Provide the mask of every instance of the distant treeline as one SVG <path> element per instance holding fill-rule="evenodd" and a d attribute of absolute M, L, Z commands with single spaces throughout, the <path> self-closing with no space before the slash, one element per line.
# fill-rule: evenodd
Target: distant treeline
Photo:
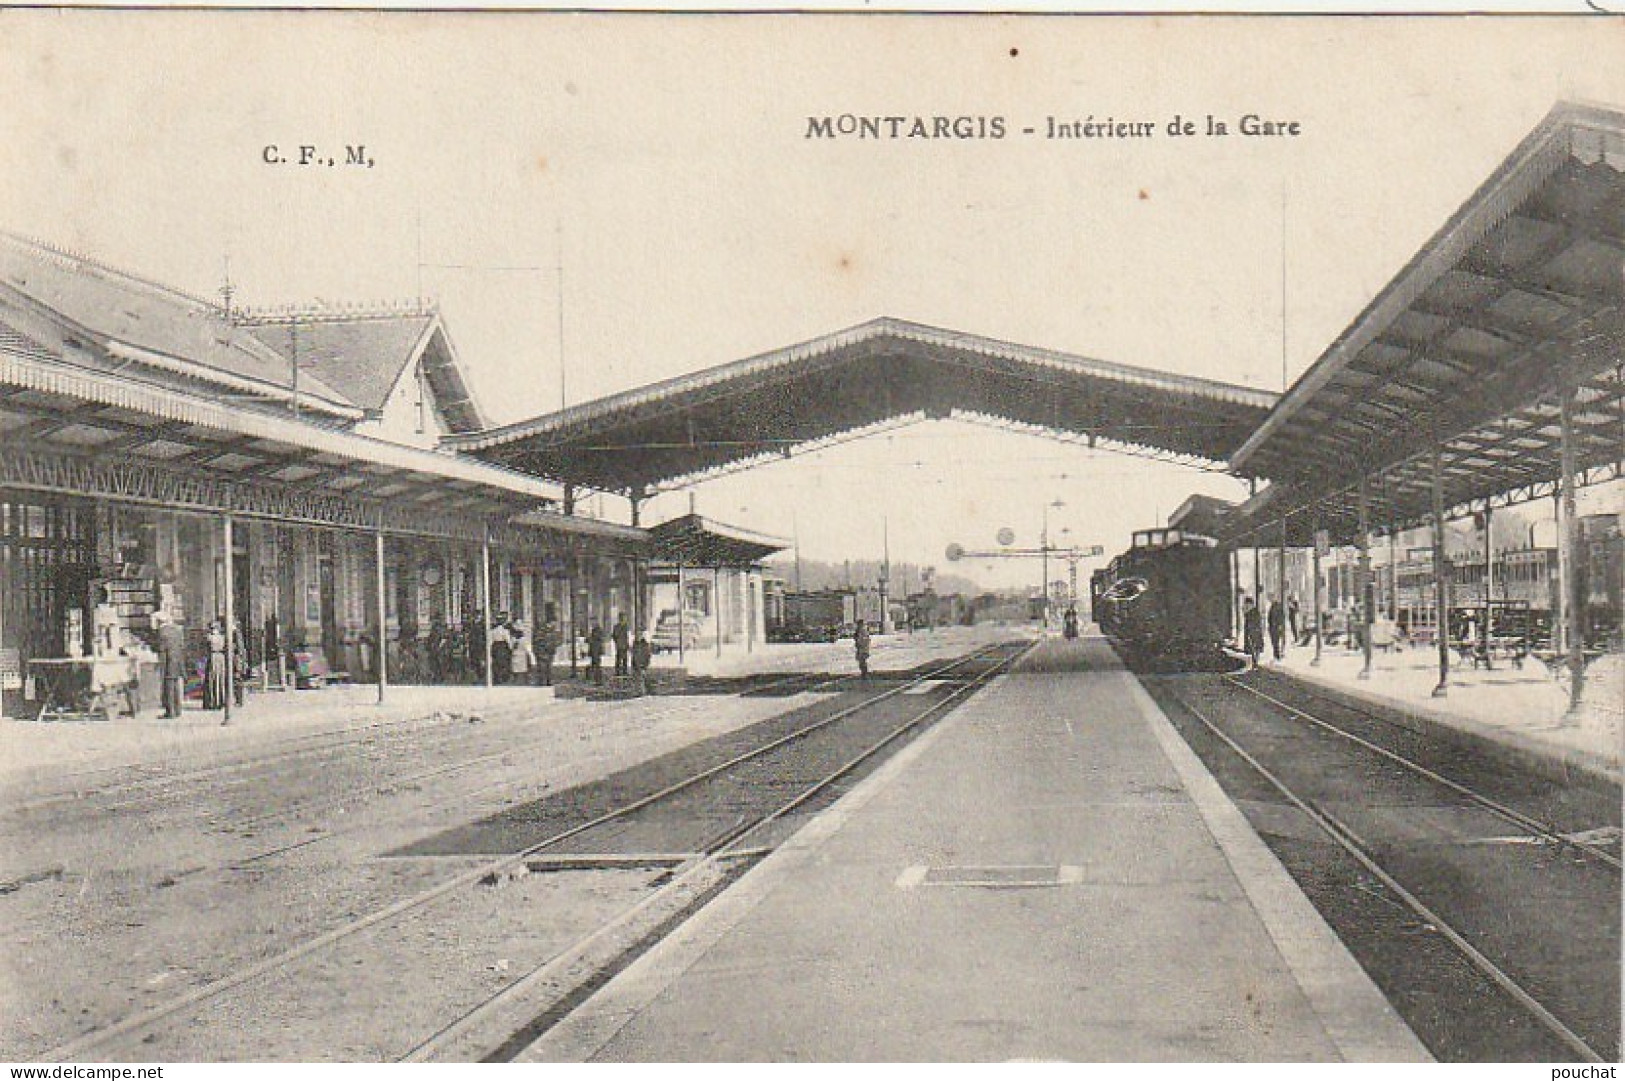
<path fill-rule="evenodd" d="M 800 567 L 800 589 L 804 591 L 831 589 L 875 587 L 882 568 L 878 560 L 854 560 L 849 563 L 831 563 L 803 558 Z M 925 584 L 920 565 L 893 561 L 887 594 L 899 598 L 922 591 Z M 943 572 L 938 568 L 931 585 L 938 594 L 961 594 L 973 597 L 983 591 L 974 580 L 959 575 Z M 797 567 L 793 555 L 785 554 L 770 560 L 767 565 L 784 580 L 790 589 L 797 589 Z"/>

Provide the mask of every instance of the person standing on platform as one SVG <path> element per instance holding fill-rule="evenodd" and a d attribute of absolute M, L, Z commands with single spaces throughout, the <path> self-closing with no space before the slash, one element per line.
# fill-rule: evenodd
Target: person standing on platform
<path fill-rule="evenodd" d="M 505 684 L 509 681 L 512 671 L 512 641 L 507 624 L 507 612 L 498 613 L 496 621 L 489 632 L 492 670 L 492 683 L 497 684 Z"/>
<path fill-rule="evenodd" d="M 640 697 L 648 693 L 647 673 L 652 661 L 652 649 L 646 637 L 640 631 L 631 647 L 630 661 L 637 693 Z"/>
<path fill-rule="evenodd" d="M 1296 596 L 1289 596 L 1287 603 L 1287 617 L 1289 633 L 1293 642 L 1298 645 L 1303 645 L 1311 636 L 1307 628 L 1301 626 L 1300 607 Z"/>
<path fill-rule="evenodd" d="M 226 637 L 222 623 L 216 620 L 210 623 L 207 634 L 208 655 L 205 673 L 203 708 L 207 710 L 225 710 L 227 701 L 227 674 Z"/>
<path fill-rule="evenodd" d="M 1257 669 L 1264 647 L 1262 622 L 1258 608 L 1253 598 L 1249 596 L 1243 600 L 1243 635 L 1244 649 L 1250 659 L 1251 667 Z"/>
<path fill-rule="evenodd" d="M 856 625 L 854 633 L 854 649 L 861 679 L 867 679 L 869 672 L 869 663 L 871 647 L 871 636 L 866 619 L 859 619 Z"/>
<path fill-rule="evenodd" d="M 1278 662 L 1282 660 L 1284 655 L 1286 626 L 1283 606 L 1278 602 L 1274 602 L 1268 607 L 1267 622 L 1270 640 L 1274 658 Z"/>
<path fill-rule="evenodd" d="M 154 621 L 157 625 L 158 649 L 161 662 L 161 699 L 164 719 L 177 719 L 181 716 L 185 671 L 185 638 L 183 628 L 165 612 L 160 611 L 154 615 Z"/>
<path fill-rule="evenodd" d="M 232 694 L 235 705 L 242 707 L 245 703 L 246 687 L 251 671 L 246 630 L 240 623 L 233 640 Z"/>
<path fill-rule="evenodd" d="M 552 669 L 557 649 L 560 643 L 559 633 L 554 623 L 545 619 L 537 633 L 534 654 L 541 686 L 552 686 Z"/>
<path fill-rule="evenodd" d="M 603 685 L 603 673 L 602 662 L 605 644 L 603 631 L 599 623 L 595 622 L 591 626 L 587 639 L 587 647 L 589 662 L 588 672 L 589 678 L 595 685 Z"/>
<path fill-rule="evenodd" d="M 621 614 L 612 628 L 611 637 L 615 652 L 614 661 L 614 671 L 617 676 L 627 675 L 630 656 L 630 629 L 626 616 Z"/>
<path fill-rule="evenodd" d="M 527 624 L 524 620 L 513 620 L 510 626 L 511 650 L 511 667 L 515 681 L 521 685 L 530 685 L 532 681 L 531 676 L 534 666 L 534 655 Z"/>

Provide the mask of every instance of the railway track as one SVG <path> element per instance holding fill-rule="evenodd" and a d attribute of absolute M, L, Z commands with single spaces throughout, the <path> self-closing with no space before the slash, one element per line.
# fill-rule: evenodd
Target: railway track
<path fill-rule="evenodd" d="M 1228 676 L 1228 682 L 1239 689 L 1316 728 L 1356 745 L 1465 798 L 1515 826 L 1524 829 L 1554 844 L 1568 848 L 1587 857 L 1596 864 L 1610 868 L 1618 875 L 1624 865 L 1620 858 L 1603 845 L 1518 810 L 1502 800 L 1486 795 L 1431 768 L 1321 717 L 1293 705 L 1238 678 Z"/>
<path fill-rule="evenodd" d="M 404 775 L 389 777 L 366 791 L 348 792 L 317 800 L 272 809 L 260 815 L 231 821 L 233 830 L 250 833 L 277 822 L 330 810 L 352 807 L 384 792 L 468 773 L 475 769 L 522 756 L 546 746 L 553 737 L 544 735 L 490 753 Z M 828 676 L 798 672 L 742 692 L 748 696 L 779 696 L 834 691 L 856 680 L 854 676 Z M 301 837 L 296 841 L 265 848 L 232 861 L 232 867 L 245 867 L 276 856 L 349 835 L 365 828 L 358 824 Z M 522 787 L 530 782 L 520 779 L 499 782 L 417 806 L 420 813 L 430 813 L 484 796 Z M 707 707 L 703 699 L 675 698 L 670 706 L 651 715 L 650 722 L 656 724 L 700 713 Z"/>
<path fill-rule="evenodd" d="M 727 868 L 750 861 L 759 852 L 742 841 L 766 824 L 778 822 L 879 753 L 883 747 L 970 692 L 1012 662 L 1015 653 L 1009 646 L 988 648 L 928 670 L 917 678 L 901 682 L 729 760 L 532 843 L 516 852 L 490 859 L 399 900 L 339 924 L 303 942 L 71 1040 L 44 1057 L 68 1061 L 141 1048 L 155 1033 L 227 998 L 240 989 L 246 994 L 273 981 L 291 979 L 291 971 L 302 962 L 316 962 L 370 931 L 379 934 L 410 919 L 418 919 L 437 902 L 476 885 L 491 882 L 590 832 L 625 823 L 666 803 L 694 795 L 701 786 L 720 784 L 723 777 L 794 744 L 806 742 L 879 704 L 895 700 L 922 685 L 941 681 L 954 671 L 999 651 L 1008 654 L 977 678 L 961 681 L 950 693 L 918 710 L 910 710 L 911 717 L 858 755 L 792 797 L 738 821 L 700 843 L 655 896 L 661 898 L 708 875 L 724 881 Z M 445 1046 L 445 1036 L 420 1044 L 413 1054 L 432 1055 Z M 453 1022 L 453 1035 L 462 1035 L 474 1021 Z M 844 676 L 825 682 L 839 684 L 852 679 Z M 482 1019 L 492 1011 L 476 1007 Z"/>
<path fill-rule="evenodd" d="M 470 1010 L 408 1052 L 400 1062 L 456 1061 L 472 1047 L 489 1049 L 478 1057 L 485 1062 L 509 1061 L 565 1017 L 570 1009 L 604 982 L 607 972 L 541 1006 L 522 1006 L 524 1023 L 503 1022 L 503 1009 L 516 1000 L 522 1001 L 567 961 L 588 954 L 599 941 L 646 911 L 657 911 L 668 894 L 680 898 L 674 908 L 686 916 L 757 858 L 773 850 L 773 828 L 829 795 L 835 787 L 926 720 L 946 712 L 1014 664 L 1031 646 L 1015 652 L 997 645 L 854 706 L 662 790 L 620 811 L 561 835 L 545 848 L 586 837 L 602 826 L 651 810 L 679 795 L 694 795 L 694 789 L 732 782 L 760 792 L 763 784 L 756 775 L 767 773 L 775 782 L 768 793 L 728 826 L 695 845 L 659 890 L 607 927 L 597 930 Z M 889 722 L 858 750 L 811 768 L 804 762 L 792 781 L 783 777 L 781 750 L 860 714 L 876 703 L 905 693 L 917 684 L 1002 651 L 1009 654 L 900 722 Z M 613 958 L 613 971 L 618 971 L 652 945 L 658 936 L 646 935 Z M 479 1039 L 482 1025 L 492 1027 L 498 1038 Z M 683 904 L 684 895 L 698 892 L 698 903 Z M 754 767 L 752 776 L 739 778 L 740 766 Z"/>
<path fill-rule="evenodd" d="M 1590 926 L 1565 926 L 1558 916 L 1523 936 L 1488 926 L 1487 912 L 1509 918 L 1526 899 L 1514 896 L 1519 882 L 1532 881 L 1572 908 L 1588 897 L 1615 898 L 1612 920 L 1597 912 L 1604 938 L 1617 934 L 1620 860 L 1608 847 L 1512 805 L 1504 794 L 1488 795 L 1462 776 L 1452 777 L 1380 742 L 1380 718 L 1366 718 L 1375 728 L 1360 734 L 1348 716 L 1329 718 L 1286 700 L 1290 692 L 1271 693 L 1237 677 L 1216 677 L 1223 693 L 1207 696 L 1200 706 L 1171 679 L 1157 684 L 1188 717 L 1351 861 L 1370 885 L 1352 883 L 1409 915 L 1403 933 L 1436 936 L 1545 1036 L 1522 1041 L 1531 1057 L 1613 1061 L 1618 1052 L 1618 939 L 1614 936 L 1612 1007 L 1582 1008 L 1588 995 L 1563 980 L 1586 980 Z M 1488 1027 L 1488 1021 L 1443 1022 L 1425 1015 L 1407 1018 L 1435 1051 L 1463 1058 L 1463 1047 L 1441 1033 Z M 1306 869 L 1301 851 L 1293 874 L 1314 880 L 1317 905 L 1328 898 L 1325 881 L 1337 877 L 1323 868 Z M 1441 965 L 1418 958 L 1420 951 L 1401 945 L 1402 965 Z M 1486 1008 L 1470 995 L 1449 995 L 1462 1010 Z M 1379 972 L 1397 963 L 1367 943 Z M 1521 835 L 1494 837 L 1491 822 L 1514 826 Z M 1570 858 L 1552 863 L 1551 852 L 1567 852 Z M 1551 953 L 1574 962 L 1567 970 Z M 1419 970 L 1399 982 L 1414 984 Z M 1606 999 L 1610 988 L 1590 989 Z"/>
<path fill-rule="evenodd" d="M 387 750 L 378 739 L 404 739 L 426 733 L 456 737 L 466 730 L 464 711 L 435 710 L 431 713 L 382 720 L 341 730 L 303 733 L 261 742 L 249 757 L 233 757 L 181 769 L 110 766 L 58 774 L 56 780 L 74 785 L 0 806 L 0 819 L 19 817 L 67 804 L 96 806 L 98 812 L 131 810 L 140 812 L 186 802 L 189 794 L 181 786 L 215 783 L 251 785 L 268 766 L 328 756 L 351 747 Z M 671 697 L 682 702 L 716 693 L 737 693 L 747 697 L 780 697 L 831 690 L 851 681 L 855 676 L 782 669 L 765 679 L 730 680 L 706 677 L 692 681 L 691 690 Z M 443 776 L 441 770 L 390 779 L 387 784 L 404 784 Z M 522 713 L 531 707 L 504 703 L 484 710 L 495 715 Z M 240 828 L 252 828 L 279 816 L 275 812 L 233 823 Z M 704 708 L 698 701 L 661 716 L 680 717 Z M 347 797 L 308 806 L 311 811 L 339 806 Z M 494 755 L 469 761 L 468 768 L 493 760 Z M 133 797 L 113 804 L 96 802 L 123 796 Z M 142 771 L 140 776 L 126 777 L 133 769 Z M 278 791 L 276 797 L 283 800 L 287 793 Z"/>
<path fill-rule="evenodd" d="M 367 753 L 343 759 L 346 768 L 365 771 L 386 761 L 394 746 L 376 743 L 381 729 L 401 739 L 428 731 L 437 737 L 430 746 L 412 748 L 419 757 L 438 759 L 454 753 L 469 739 L 465 714 L 438 714 L 386 721 L 339 733 L 320 733 L 288 740 L 299 745 L 265 755 L 155 776 L 118 781 L 91 789 L 57 793 L 4 807 L 0 816 L 19 818 L 70 802 L 87 816 L 124 813 L 144 815 L 168 808 L 186 808 L 201 790 L 217 796 L 222 787 L 263 786 L 260 799 L 273 805 L 259 811 L 233 808 L 223 816 L 231 832 L 247 834 L 288 820 L 359 805 L 395 789 L 453 777 L 544 746 L 549 736 L 503 745 L 501 749 L 414 772 L 360 778 L 340 792 L 315 799 L 289 798 L 290 770 L 271 768 L 360 747 Z M 852 677 L 812 677 L 804 673 L 795 673 L 753 689 L 752 693 L 787 695 L 837 688 Z M 683 718 L 705 709 L 703 699 L 677 698 L 654 718 L 659 721 Z M 347 828 L 247 856 L 236 862 L 255 862 L 283 850 L 351 832 Z M 507 714 L 524 711 L 508 705 L 500 712 Z"/>

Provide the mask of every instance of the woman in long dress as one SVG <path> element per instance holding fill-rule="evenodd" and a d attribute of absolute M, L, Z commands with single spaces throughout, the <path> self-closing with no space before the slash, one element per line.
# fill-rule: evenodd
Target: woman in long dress
<path fill-rule="evenodd" d="M 225 710 L 227 698 L 226 638 L 222 624 L 217 620 L 211 623 L 207 634 L 208 654 L 204 685 L 204 709 Z"/>

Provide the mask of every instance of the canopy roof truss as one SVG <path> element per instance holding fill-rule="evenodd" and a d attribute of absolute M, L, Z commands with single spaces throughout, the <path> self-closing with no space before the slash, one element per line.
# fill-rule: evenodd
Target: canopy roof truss
<path fill-rule="evenodd" d="M 449 437 L 444 445 L 545 477 L 609 491 L 639 494 L 746 463 L 769 460 L 901 418 L 942 419 L 961 413 L 1051 433 L 1063 433 L 1212 462 L 1221 461 L 1247 437 L 1276 398 L 1270 392 L 1119 365 L 888 319 L 873 321 L 820 339 L 482 433 Z"/>
<path fill-rule="evenodd" d="M 339 526 L 457 537 L 479 537 L 485 528 L 550 502 L 556 490 L 540 481 L 486 464 L 333 430 L 272 413 L 234 408 L 229 404 L 57 361 L 40 342 L 0 341 L 0 486 L 97 496 L 156 505 Z"/>
<path fill-rule="evenodd" d="M 704 567 L 748 567 L 791 545 L 787 540 L 705 518 L 697 514 L 689 514 L 658 524 L 650 529 L 655 556 L 662 561 L 681 566 Z"/>
<path fill-rule="evenodd" d="M 1558 106 L 1314 364 L 1231 459 L 1233 472 L 1273 482 L 1230 520 L 1231 537 L 1275 541 L 1285 516 L 1291 543 L 1307 543 L 1311 520 L 1351 537 L 1357 479 L 1365 475 L 1372 525 L 1406 527 L 1431 517 L 1435 450 L 1440 453 L 1443 500 L 1451 508 L 1509 501 L 1548 489 L 1560 477 L 1562 397 L 1573 393 L 1571 436 L 1581 481 L 1619 477 L 1625 452 L 1621 367 L 1625 360 L 1625 114 L 1566 103 Z"/>

